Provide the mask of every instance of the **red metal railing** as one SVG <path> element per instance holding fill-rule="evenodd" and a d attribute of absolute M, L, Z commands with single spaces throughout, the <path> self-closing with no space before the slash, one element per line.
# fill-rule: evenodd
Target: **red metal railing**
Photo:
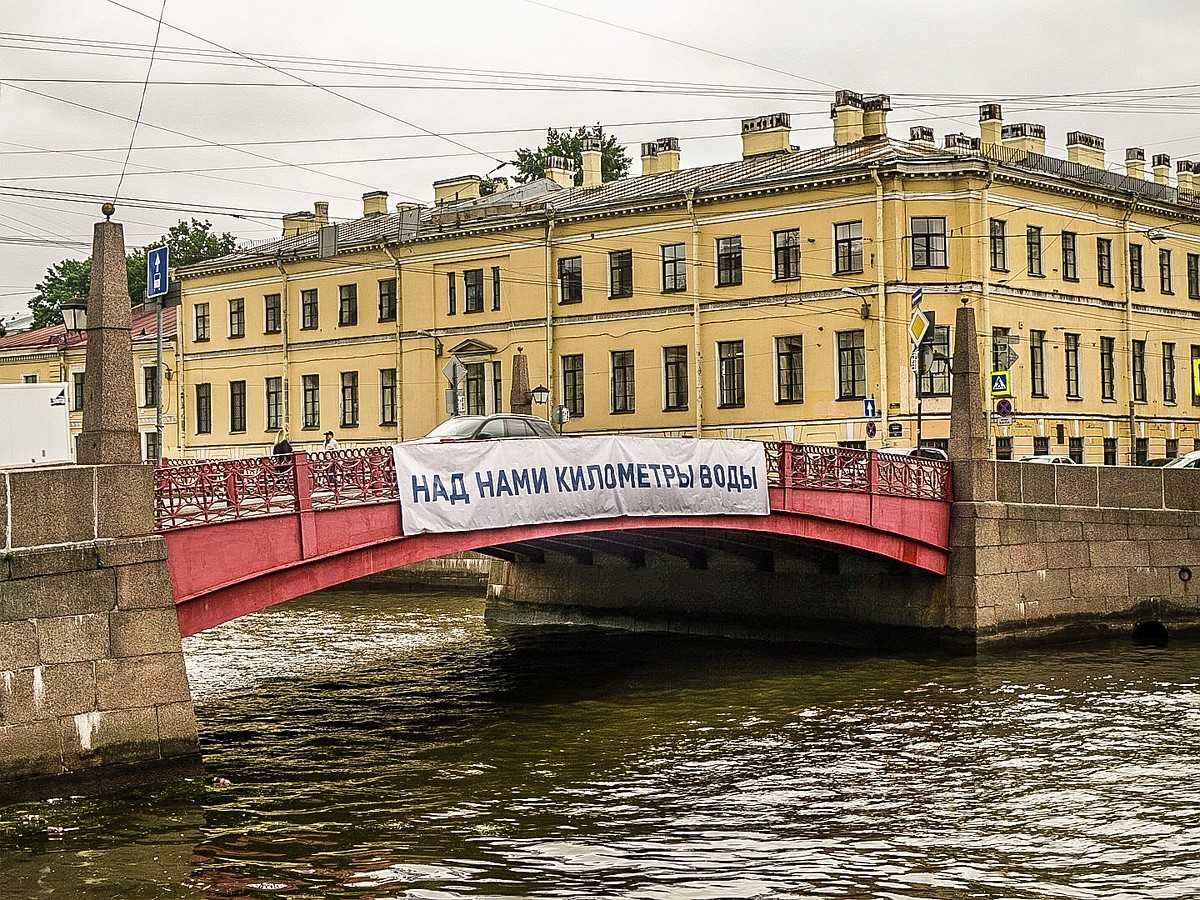
<path fill-rule="evenodd" d="M 281 513 L 396 500 L 399 496 L 391 448 L 384 446 L 237 460 L 163 460 L 156 469 L 156 528 L 161 531 L 194 525 Z M 832 446 L 766 442 L 768 481 L 773 486 L 819 490 L 845 491 L 945 501 L 951 500 L 951 467 L 948 462 Z"/>

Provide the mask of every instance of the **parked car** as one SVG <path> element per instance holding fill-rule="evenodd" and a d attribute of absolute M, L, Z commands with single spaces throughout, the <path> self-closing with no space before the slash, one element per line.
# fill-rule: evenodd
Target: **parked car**
<path fill-rule="evenodd" d="M 1161 458 L 1151 458 L 1146 460 L 1142 465 L 1149 467 L 1163 467 L 1172 462 L 1172 458 L 1163 457 Z"/>
<path fill-rule="evenodd" d="M 948 461 L 948 456 L 946 452 L 938 448 L 926 446 L 920 447 L 895 447 L 883 448 L 879 452 L 884 454 L 899 455 L 944 461 Z"/>
<path fill-rule="evenodd" d="M 1066 464 L 1075 465 L 1075 461 L 1068 456 L 1062 455 L 1038 455 L 1025 457 L 1020 460 L 1023 462 L 1049 464 Z"/>
<path fill-rule="evenodd" d="M 1200 468 L 1200 450 L 1193 451 L 1173 459 L 1164 464 L 1164 468 Z"/>
<path fill-rule="evenodd" d="M 491 415 L 466 415 L 454 417 L 438 425 L 422 438 L 416 439 L 417 442 L 450 442 L 518 438 L 555 438 L 559 437 L 548 421 L 534 416 L 515 414 L 495 414 Z"/>

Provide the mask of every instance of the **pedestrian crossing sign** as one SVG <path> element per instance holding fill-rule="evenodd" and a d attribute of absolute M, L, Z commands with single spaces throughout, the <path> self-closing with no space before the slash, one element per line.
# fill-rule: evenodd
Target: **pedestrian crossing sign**
<path fill-rule="evenodd" d="M 1006 370 L 991 372 L 991 395 L 995 397 L 1011 395 L 1010 384 L 1010 373 Z"/>

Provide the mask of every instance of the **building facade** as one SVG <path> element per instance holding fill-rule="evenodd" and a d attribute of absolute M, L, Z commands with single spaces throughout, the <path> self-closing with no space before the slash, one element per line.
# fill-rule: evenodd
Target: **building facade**
<path fill-rule="evenodd" d="M 179 412 L 175 402 L 176 392 L 171 387 L 177 368 L 175 346 L 176 325 L 174 308 L 168 307 L 163 310 L 162 358 L 163 362 L 163 409 L 161 442 L 157 430 L 159 381 L 157 375 L 158 346 L 157 315 L 153 307 L 135 306 L 132 312 L 132 351 L 138 402 L 138 424 L 143 460 L 156 461 L 165 453 L 169 456 L 181 443 L 178 430 Z M 86 334 L 69 332 L 62 324 L 0 337 L 0 384 L 39 382 L 66 382 L 72 438 L 77 438 L 82 429 L 86 347 Z"/>
<path fill-rule="evenodd" d="M 281 239 L 183 269 L 177 381 L 184 455 L 233 456 L 263 453 L 283 430 L 298 448 L 333 429 L 344 446 L 417 438 L 446 417 L 456 401 L 465 413 L 504 410 L 529 398 L 511 396 L 514 358 L 527 357 L 530 384 L 541 382 L 570 414 L 564 433 L 614 432 L 777 439 L 871 447 L 944 442 L 948 436 L 950 323 L 960 302 L 976 305 L 982 359 L 990 366 L 985 405 L 998 457 L 1062 452 L 1086 463 L 1125 464 L 1200 447 L 1194 360 L 1200 360 L 1200 206 L 1189 162 L 1154 156 L 1149 176 L 1140 149 L 1129 149 L 1121 173 L 1106 169 L 1103 139 L 1076 131 L 1067 136 L 1067 160 L 1046 156 L 1044 128 L 1034 123 L 1003 124 L 998 104 L 981 106 L 979 135 L 948 135 L 937 148 L 930 128 L 913 128 L 905 141 L 887 136 L 888 98 L 840 91 L 832 105 L 834 146 L 796 149 L 786 113 L 742 120 L 743 158 L 723 164 L 681 170 L 679 140 L 665 137 L 642 145 L 642 175 L 600 183 L 597 148 L 584 149 L 584 185 L 573 188 L 566 161 L 550 158 L 546 179 L 480 196 L 479 178 L 448 179 L 434 184 L 434 205 L 388 207 L 386 193 L 366 194 L 361 217 L 331 226 L 326 204 L 286 217 Z M 930 316 L 924 353 L 913 353 L 913 311 Z M 464 374 L 453 402 L 448 377 L 460 363 Z"/>

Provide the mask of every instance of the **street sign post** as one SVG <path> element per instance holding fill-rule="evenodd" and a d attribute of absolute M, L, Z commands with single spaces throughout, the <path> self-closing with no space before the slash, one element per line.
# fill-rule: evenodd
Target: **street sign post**
<path fill-rule="evenodd" d="M 876 401 L 872 398 L 866 398 L 864 401 L 864 418 L 873 419 L 877 416 Z"/>
<path fill-rule="evenodd" d="M 450 385 L 446 393 L 447 412 L 454 416 L 462 414 L 466 409 L 465 387 L 463 383 L 466 373 L 466 367 L 457 356 L 452 356 L 442 370 Z"/>
<path fill-rule="evenodd" d="M 146 297 L 151 299 L 163 296 L 168 292 L 168 276 L 169 248 L 165 245 L 147 250 L 147 258 Z"/>
<path fill-rule="evenodd" d="M 1010 373 L 1006 370 L 991 372 L 991 395 L 995 397 L 1011 396 L 1010 381 Z"/>
<path fill-rule="evenodd" d="M 931 327 L 929 317 L 919 309 L 914 309 L 908 328 L 910 339 L 914 346 L 920 345 Z"/>

